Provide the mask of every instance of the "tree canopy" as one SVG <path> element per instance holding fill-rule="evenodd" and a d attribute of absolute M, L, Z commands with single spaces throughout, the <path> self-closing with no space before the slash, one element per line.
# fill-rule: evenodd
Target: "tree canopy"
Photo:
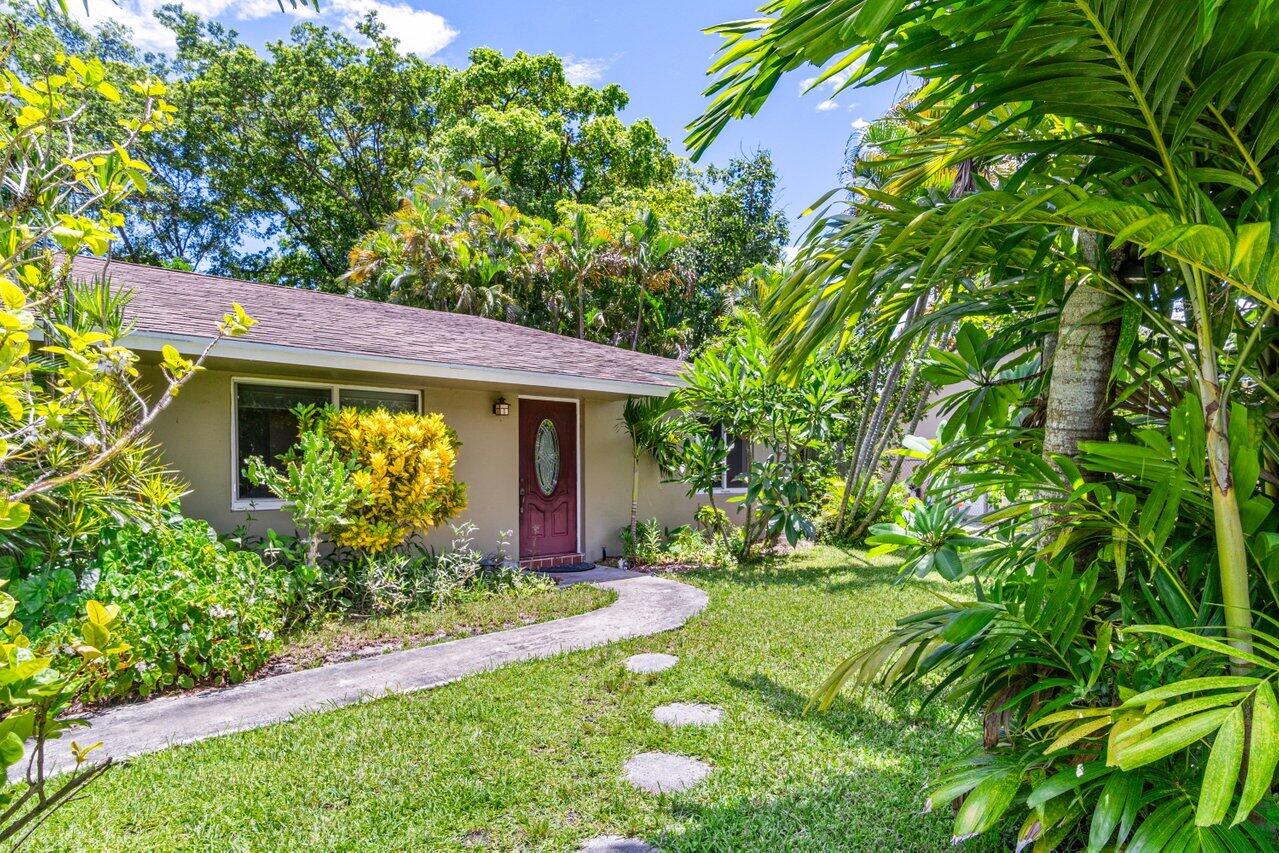
<path fill-rule="evenodd" d="M 689 352 L 713 334 L 715 319 L 733 303 L 733 290 L 750 266 L 777 261 L 788 231 L 775 206 L 776 174 L 766 151 L 699 171 L 677 156 L 650 121 L 621 119 L 630 97 L 618 84 L 595 86 L 570 83 L 560 57 L 475 48 L 466 67 L 452 68 L 403 53 L 372 14 L 359 25 L 360 40 L 305 22 L 257 52 L 226 27 L 173 6 L 156 14 L 175 34 L 174 56 L 141 55 L 118 24 L 87 31 L 61 17 L 42 17 L 34 7 L 18 5 L 12 15 L 22 32 L 11 64 L 29 77 L 45 73 L 49 57 L 68 46 L 105 57 L 124 80 L 155 76 L 167 81 L 176 116 L 171 126 L 145 140 L 142 152 L 153 171 L 147 189 L 130 200 L 114 252 L 124 259 L 207 271 L 281 284 L 346 292 L 451 310 L 476 312 L 583 337 L 672 354 Z M 434 296 L 390 287 L 365 275 L 373 243 L 390 250 L 386 234 L 403 233 L 414 206 L 434 197 L 441 210 L 423 210 L 422 224 L 470 205 L 466 181 L 441 177 L 481 174 L 501 191 L 491 199 L 511 212 L 501 226 L 540 232 L 478 241 L 489 213 L 467 210 L 466 248 L 435 259 L 449 267 L 434 278 Z M 651 210 L 661 231 L 679 236 L 668 264 L 682 271 L 679 292 L 637 291 L 634 271 L 581 253 L 620 248 L 630 227 Z M 575 252 L 580 269 L 566 307 L 554 286 L 530 285 L 531 270 L 569 275 Z M 85 132 L 109 137 L 122 105 L 85 114 Z M 445 277 L 463 289 L 449 298 Z M 581 218 L 576 249 L 569 236 Z"/>

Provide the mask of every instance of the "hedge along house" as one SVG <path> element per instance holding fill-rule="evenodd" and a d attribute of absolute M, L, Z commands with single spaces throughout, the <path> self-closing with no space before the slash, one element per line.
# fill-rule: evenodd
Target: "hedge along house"
<path fill-rule="evenodd" d="M 77 279 L 109 278 L 113 290 L 132 292 L 127 314 L 134 325 L 125 342 L 144 357 L 143 370 L 158 379 L 158 351 L 167 342 L 189 357 L 202 351 L 212 339 L 217 319 L 236 301 L 259 322 L 247 337 L 218 341 L 204 367 L 156 421 L 152 432 L 169 466 L 190 485 L 181 505 L 185 514 L 206 519 L 222 533 L 246 524 L 251 533 L 294 530 L 286 507 L 243 477 L 244 460 L 254 454 L 270 460 L 294 443 L 298 428 L 291 410 L 302 402 L 440 413 L 461 440 L 455 477 L 468 485 L 468 506 L 453 522 L 471 521 L 478 529 L 476 548 L 494 550 L 502 531 L 511 531 L 522 564 L 544 569 L 620 551 L 619 531 L 630 521 L 631 444 L 619 421 L 626 397 L 668 395 L 679 385 L 680 362 L 488 319 L 388 304 L 349 297 L 78 256 L 73 269 Z M 640 515 L 673 526 L 689 522 L 696 507 L 682 485 L 662 482 L 654 464 L 647 459 L 641 474 Z M 446 527 L 428 532 L 428 543 L 446 548 L 453 533 Z"/>

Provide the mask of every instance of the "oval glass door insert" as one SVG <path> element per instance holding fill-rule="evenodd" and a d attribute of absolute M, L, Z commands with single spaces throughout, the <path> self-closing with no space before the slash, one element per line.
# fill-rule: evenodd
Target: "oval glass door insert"
<path fill-rule="evenodd" d="M 557 485 L 560 471 L 560 453 L 557 432 L 551 419 L 544 419 L 540 424 L 536 433 L 533 446 L 534 468 L 539 488 L 545 496 L 549 496 L 554 492 Z"/>

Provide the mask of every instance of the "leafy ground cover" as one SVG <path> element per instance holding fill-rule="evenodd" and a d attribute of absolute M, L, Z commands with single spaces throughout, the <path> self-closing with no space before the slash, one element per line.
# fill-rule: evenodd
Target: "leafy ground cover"
<path fill-rule="evenodd" d="M 577 585 L 558 590 L 552 589 L 513 594 L 509 593 L 459 602 L 442 609 L 415 611 L 383 616 L 341 614 L 309 626 L 288 642 L 267 666 L 266 674 L 301 669 L 442 642 L 581 614 L 610 604 L 616 597 L 616 593 L 584 585 Z"/>
<path fill-rule="evenodd" d="M 680 631 L 491 672 L 423 693 L 310 715 L 288 723 L 145 756 L 111 773 L 80 802 L 55 815 L 34 840 L 33 849 L 70 849 L 90 837 L 99 849 L 508 849 L 573 850 L 582 839 L 605 832 L 641 836 L 668 850 L 937 850 L 949 845 L 949 809 L 921 816 L 919 791 L 929 771 L 973 742 L 970 723 L 953 730 L 954 717 L 940 704 L 920 713 L 916 704 L 869 691 L 844 696 L 827 715 L 804 715 L 807 698 L 841 656 L 885 634 L 895 618 L 935 602 L 922 585 L 893 586 L 894 565 L 829 548 L 814 548 L 774 562 L 680 576 L 710 593 L 709 608 Z M 623 761 L 644 750 L 664 750 L 702 758 L 716 767 L 706 784 L 682 794 L 655 796 L 634 791 L 619 777 Z M 711 729 L 675 730 L 652 721 L 652 708 L 671 701 L 706 701 L 726 709 L 725 723 Z M 641 650 L 679 655 L 677 667 L 657 676 L 627 675 L 620 662 Z"/>

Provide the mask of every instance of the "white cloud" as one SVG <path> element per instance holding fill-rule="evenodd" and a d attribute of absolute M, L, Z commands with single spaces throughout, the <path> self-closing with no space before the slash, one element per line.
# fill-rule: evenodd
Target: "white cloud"
<path fill-rule="evenodd" d="M 294 18 L 308 18 L 335 28 L 358 38 L 355 28 L 369 11 L 375 11 L 386 28 L 387 35 L 399 40 L 401 51 L 428 57 L 440 51 L 458 35 L 457 31 L 439 14 L 415 7 L 404 0 L 322 0 L 319 13 L 308 7 L 290 8 L 286 2 L 286 11 L 281 12 L 277 0 L 183 0 L 184 9 L 201 17 L 231 23 L 257 20 L 273 15 L 284 15 Z M 154 19 L 154 12 L 170 0 L 119 0 L 119 2 L 90 2 L 87 15 L 81 2 L 69 2 L 68 7 L 81 22 L 91 24 L 114 20 L 133 30 L 135 44 L 141 49 L 171 52 L 175 47 L 174 35 Z"/>
<path fill-rule="evenodd" d="M 83 24 L 91 26 L 109 21 L 116 21 L 132 31 L 135 45 L 145 51 L 171 51 L 175 45 L 173 34 L 153 17 L 153 13 L 160 3 L 143 0 L 124 0 L 120 3 L 89 3 L 87 10 L 84 3 L 67 3 L 68 13 Z"/>
<path fill-rule="evenodd" d="M 414 8 L 406 2 L 384 2 L 380 0 L 329 0 L 320 4 L 319 21 L 326 23 L 336 23 L 349 34 L 354 33 L 356 25 L 371 11 L 376 12 L 380 21 L 385 25 L 387 35 L 398 40 L 403 53 L 414 53 L 423 58 L 432 56 L 450 43 L 459 34 L 443 17 L 433 12 Z"/>
<path fill-rule="evenodd" d="M 870 126 L 871 122 L 861 117 L 859 117 L 851 122 L 851 127 L 857 131 L 862 131 Z"/>
<path fill-rule="evenodd" d="M 839 105 L 835 100 L 828 99 L 818 103 L 816 107 L 817 111 L 823 112 L 835 110 L 839 108 Z"/>
<path fill-rule="evenodd" d="M 601 81 L 610 64 L 608 60 L 600 58 L 577 57 L 570 54 L 563 57 L 564 72 L 569 83 L 576 85 L 595 84 Z"/>

